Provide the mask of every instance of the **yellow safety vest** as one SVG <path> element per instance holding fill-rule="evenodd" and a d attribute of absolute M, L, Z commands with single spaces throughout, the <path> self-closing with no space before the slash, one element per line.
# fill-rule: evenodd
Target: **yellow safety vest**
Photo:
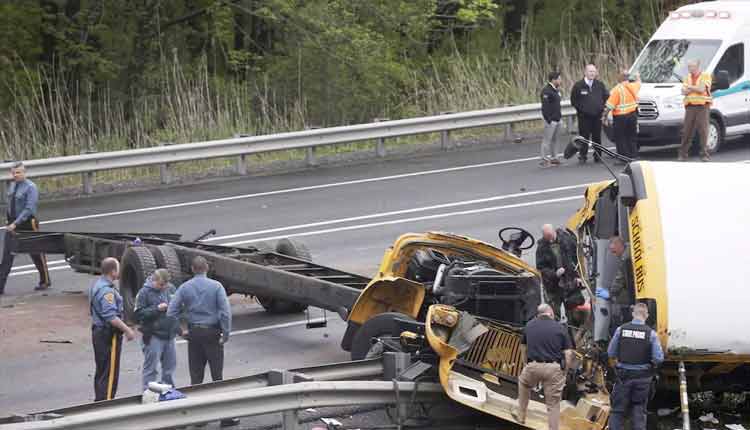
<path fill-rule="evenodd" d="M 635 111 L 638 107 L 637 100 L 637 96 L 641 86 L 640 82 L 620 82 L 611 92 L 606 104 L 607 109 L 612 111 L 613 116 L 629 114 Z"/>
<path fill-rule="evenodd" d="M 706 90 L 699 92 L 691 92 L 686 95 L 684 99 L 684 105 L 700 105 L 711 104 L 712 100 L 710 89 L 712 82 L 711 74 L 705 73 L 701 73 L 698 78 L 697 81 L 693 79 L 692 75 L 688 74 L 683 81 L 683 85 L 686 86 L 690 85 L 703 87 Z"/>

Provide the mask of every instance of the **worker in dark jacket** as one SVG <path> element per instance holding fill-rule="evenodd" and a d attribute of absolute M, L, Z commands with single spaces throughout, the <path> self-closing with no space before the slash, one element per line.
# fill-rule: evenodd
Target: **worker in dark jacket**
<path fill-rule="evenodd" d="M 594 142 L 601 144 L 601 118 L 606 102 L 609 97 L 609 91 L 601 81 L 597 79 L 598 73 L 596 68 L 593 64 L 589 64 L 585 67 L 584 78 L 573 85 L 570 96 L 571 102 L 577 112 L 579 135 Z M 582 145 L 579 154 L 579 161 L 584 164 L 587 160 L 588 150 L 588 145 Z M 597 149 L 594 154 L 594 161 L 598 163 L 601 159 L 601 151 Z"/>
<path fill-rule="evenodd" d="M 649 317 L 648 306 L 643 303 L 636 303 L 632 311 L 633 321 L 617 328 L 608 348 L 608 355 L 610 359 L 616 361 L 615 370 L 617 378 L 611 394 L 611 410 L 608 427 L 612 430 L 622 430 L 624 426 L 624 419 L 629 406 L 631 409 L 631 430 L 646 430 L 646 408 L 649 397 L 652 379 L 656 368 L 664 361 L 664 355 L 656 332 L 644 323 Z"/>
<path fill-rule="evenodd" d="M 537 244 L 536 257 L 536 267 L 541 273 L 547 302 L 553 309 L 557 318 L 561 317 L 561 305 L 565 302 L 567 310 L 583 304 L 584 299 L 580 292 L 582 283 L 576 267 L 577 257 L 577 247 L 575 237 L 569 232 L 563 229 L 555 229 L 551 224 L 547 224 L 542 227 L 543 236 Z"/>
<path fill-rule="evenodd" d="M 557 154 L 556 146 L 558 135 L 562 132 L 561 119 L 561 97 L 560 93 L 561 77 L 559 72 L 551 72 L 548 76 L 549 80 L 542 90 L 541 95 L 542 114 L 544 121 L 544 126 L 543 139 L 541 149 L 541 157 L 540 166 L 547 167 L 561 164 Z"/>
<path fill-rule="evenodd" d="M 170 273 L 165 269 L 157 269 L 146 281 L 143 287 L 136 296 L 135 319 L 139 323 L 142 334 L 142 348 L 144 356 L 143 373 L 143 390 L 147 390 L 149 382 L 160 382 L 174 386 L 173 376 L 176 366 L 176 355 L 175 338 L 180 328 L 177 318 L 167 316 L 168 305 L 177 290 L 170 282 Z M 160 363 L 162 376 L 159 380 L 159 367 Z"/>

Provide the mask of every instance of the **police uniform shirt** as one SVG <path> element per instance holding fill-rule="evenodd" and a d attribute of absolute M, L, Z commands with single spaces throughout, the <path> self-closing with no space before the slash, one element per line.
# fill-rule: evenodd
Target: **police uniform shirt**
<path fill-rule="evenodd" d="M 31 217 L 36 215 L 38 200 L 38 191 L 36 185 L 26 178 L 23 182 L 13 182 L 9 191 L 10 202 L 8 206 L 6 214 L 8 221 L 18 225 L 30 219 Z"/>
<path fill-rule="evenodd" d="M 530 321 L 524 329 L 522 343 L 527 345 L 527 361 L 545 362 L 552 363 L 563 363 L 563 350 L 573 349 L 571 341 L 563 326 L 555 320 L 545 316 L 540 316 Z"/>
<path fill-rule="evenodd" d="M 99 327 L 106 327 L 114 318 L 122 318 L 123 310 L 123 300 L 120 294 L 115 290 L 112 282 L 107 278 L 102 276 L 95 282 L 90 291 L 90 300 L 92 321 L 94 326 Z"/>
<path fill-rule="evenodd" d="M 178 317 L 184 308 L 189 325 L 219 326 L 226 340 L 231 332 L 231 312 L 225 290 L 220 282 L 210 279 L 204 274 L 199 274 L 182 284 L 178 289 L 173 299 L 169 304 L 167 316 L 172 317 Z"/>

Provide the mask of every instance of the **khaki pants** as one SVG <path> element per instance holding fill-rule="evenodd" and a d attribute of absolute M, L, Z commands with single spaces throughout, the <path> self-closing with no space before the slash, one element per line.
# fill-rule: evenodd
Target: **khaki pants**
<path fill-rule="evenodd" d="M 691 145 L 694 134 L 698 132 L 701 150 L 701 157 L 708 157 L 707 144 L 709 120 L 709 105 L 687 105 L 685 109 L 684 125 L 680 151 L 679 154 L 680 159 L 686 159 Z"/>
<path fill-rule="evenodd" d="M 565 383 L 565 374 L 558 363 L 544 363 L 530 362 L 524 368 L 519 378 L 518 394 L 519 410 L 519 420 L 525 421 L 531 389 L 541 382 L 543 386 L 545 401 L 547 407 L 548 419 L 548 428 L 551 430 L 558 430 L 560 417 L 560 402 Z"/>
<path fill-rule="evenodd" d="M 549 160 L 557 158 L 557 145 L 559 136 L 563 131 L 562 125 L 561 121 L 555 121 L 544 124 L 543 138 L 541 146 L 541 160 Z"/>

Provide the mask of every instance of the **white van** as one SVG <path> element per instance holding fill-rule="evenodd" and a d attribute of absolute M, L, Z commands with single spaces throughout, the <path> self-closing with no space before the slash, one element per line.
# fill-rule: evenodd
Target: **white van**
<path fill-rule="evenodd" d="M 700 59 L 702 70 L 715 74 L 720 71 L 726 71 L 729 79 L 729 88 L 714 91 L 708 142 L 709 152 L 717 152 L 725 139 L 750 133 L 750 66 L 747 62 L 750 57 L 750 1 L 715 1 L 698 3 L 682 7 L 670 13 L 651 38 L 634 63 L 631 72 L 639 72 L 642 80 L 638 112 L 639 126 L 638 141 L 640 146 L 658 146 L 676 143 L 676 139 L 681 135 L 684 111 L 681 83 L 687 73 L 687 62 L 692 59 Z"/>

